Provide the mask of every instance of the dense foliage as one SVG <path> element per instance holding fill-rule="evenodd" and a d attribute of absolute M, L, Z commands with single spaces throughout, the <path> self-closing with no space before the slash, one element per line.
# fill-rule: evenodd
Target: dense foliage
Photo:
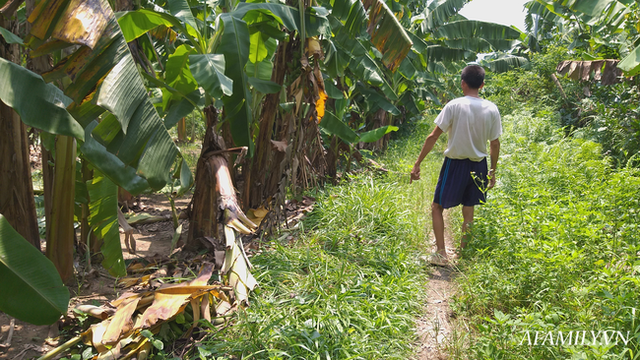
<path fill-rule="evenodd" d="M 558 118 L 519 113 L 505 117 L 504 154 L 498 177 L 499 183 L 474 225 L 472 241 L 462 266 L 465 276 L 461 278 L 462 296 L 457 300 L 456 311 L 473 319 L 475 333 L 470 346 L 476 358 L 511 359 L 554 358 L 636 358 L 640 336 L 636 307 L 639 301 L 638 256 L 640 245 L 638 230 L 640 203 L 637 195 L 640 191 L 640 174 L 637 169 L 629 168 L 617 170 L 611 168 L 611 158 L 601 156 L 600 144 L 581 138 L 566 138 L 557 128 Z M 526 331 L 555 332 L 617 330 L 631 337 L 631 342 L 608 346 L 535 346 L 519 345 Z"/>
<path fill-rule="evenodd" d="M 548 114 L 558 118 L 557 125 L 564 128 L 565 136 L 575 131 L 601 144 L 603 153 L 612 158 L 616 167 L 624 167 L 630 159 L 632 166 L 638 167 L 637 157 L 640 150 L 640 115 L 638 111 L 638 79 L 630 79 L 611 85 L 604 85 L 596 80 L 587 84 L 557 75 L 562 90 L 557 86 L 552 78 L 558 64 L 567 58 L 574 59 L 578 56 L 563 45 L 551 44 L 543 52 L 531 54 L 531 61 L 529 67 L 499 74 L 489 73 L 483 96 L 496 103 L 503 115 L 512 114 L 523 108 L 536 115 Z M 589 87 L 588 95 L 585 94 L 585 86 Z"/>

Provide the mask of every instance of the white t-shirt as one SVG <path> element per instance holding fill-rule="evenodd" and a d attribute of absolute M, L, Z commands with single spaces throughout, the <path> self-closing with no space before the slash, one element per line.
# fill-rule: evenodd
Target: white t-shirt
<path fill-rule="evenodd" d="M 448 132 L 448 145 L 444 155 L 449 158 L 456 159 L 469 159 L 473 161 L 481 161 L 489 155 L 487 151 L 487 142 L 497 139 L 502 133 L 501 119 L 499 111 L 495 104 L 487 100 L 469 96 L 465 96 L 451 101 L 447 103 L 434 122 L 444 132 Z"/>

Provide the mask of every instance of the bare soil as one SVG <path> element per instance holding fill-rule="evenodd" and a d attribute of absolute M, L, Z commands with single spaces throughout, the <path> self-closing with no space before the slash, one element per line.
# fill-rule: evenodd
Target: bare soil
<path fill-rule="evenodd" d="M 456 293 L 456 289 L 454 281 L 457 272 L 455 266 L 455 262 L 449 266 L 446 267 L 430 265 L 429 280 L 426 290 L 428 294 L 424 310 L 424 314 L 417 322 L 417 333 L 420 340 L 418 354 L 414 360 L 441 360 L 448 359 L 445 352 L 446 345 L 450 338 L 452 331 L 452 314 L 450 305 L 450 301 Z M 453 259 L 455 248 L 448 215 L 449 210 L 445 210 L 444 216 L 445 222 L 445 243 L 449 257 Z M 429 240 L 433 248 L 432 252 L 435 252 L 435 239 L 431 233 Z"/>
<path fill-rule="evenodd" d="M 10 343 L 7 343 L 11 329 L 12 318 L 0 312 L 0 359 L 22 360 L 37 358 L 60 345 L 64 333 L 73 330 L 77 325 L 73 311 L 74 307 L 79 304 L 90 304 L 98 306 L 116 298 L 121 290 L 115 286 L 115 279 L 111 276 L 98 264 L 93 264 L 93 271 L 87 272 L 80 270 L 83 275 L 78 277 L 74 286 L 69 287 L 71 295 L 68 314 L 66 319 L 50 326 L 37 326 L 14 319 L 14 324 L 11 336 Z M 120 234 L 124 260 L 139 258 L 149 259 L 161 257 L 165 258 L 170 255 L 171 243 L 174 231 L 171 219 L 171 206 L 165 195 L 159 194 L 144 195 L 132 208 L 137 212 L 144 212 L 156 216 L 166 216 L 168 220 L 156 223 L 132 226 L 138 231 L 134 235 L 136 242 L 136 255 L 127 252 L 124 240 L 124 233 Z M 175 205 L 178 213 L 187 207 L 191 197 L 176 199 Z M 182 237 L 186 236 L 188 229 L 188 222 L 184 221 Z M 83 268 L 84 259 L 77 259 L 76 264 L 78 269 Z"/>
<path fill-rule="evenodd" d="M 165 221 L 148 224 L 132 225 L 138 231 L 134 235 L 136 242 L 136 254 L 132 254 L 128 252 L 124 241 L 125 237 L 123 233 L 120 234 L 124 260 L 142 257 L 143 258 L 150 258 L 156 256 L 170 256 L 171 243 L 174 233 L 173 224 L 171 220 L 171 206 L 166 196 L 161 194 L 150 194 L 142 197 L 131 209 L 137 213 L 144 212 L 154 216 L 164 216 L 169 220 Z M 179 214 L 188 207 L 190 196 L 175 200 L 176 211 Z M 183 225 L 181 240 L 185 239 L 188 232 L 188 221 L 180 220 Z"/>

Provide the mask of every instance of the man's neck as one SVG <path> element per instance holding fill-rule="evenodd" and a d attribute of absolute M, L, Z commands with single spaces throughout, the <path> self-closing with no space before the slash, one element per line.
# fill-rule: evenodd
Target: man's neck
<path fill-rule="evenodd" d="M 463 91 L 463 95 L 466 96 L 474 97 L 476 98 L 480 98 L 479 93 L 479 89 L 469 89 L 465 91 Z"/>

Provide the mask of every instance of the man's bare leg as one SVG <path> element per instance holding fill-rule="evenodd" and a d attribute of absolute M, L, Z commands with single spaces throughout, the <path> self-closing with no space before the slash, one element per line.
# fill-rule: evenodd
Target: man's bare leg
<path fill-rule="evenodd" d="M 432 225 L 436 241 L 437 253 L 438 254 L 447 259 L 446 248 L 445 250 L 444 229 L 443 208 L 440 204 L 432 203 Z"/>
<path fill-rule="evenodd" d="M 472 226 L 474 215 L 474 206 L 463 206 L 462 209 L 463 220 L 462 229 L 461 244 L 459 248 L 464 249 L 468 242 L 469 238 L 468 239 L 469 234 L 468 234 L 471 224 Z"/>

